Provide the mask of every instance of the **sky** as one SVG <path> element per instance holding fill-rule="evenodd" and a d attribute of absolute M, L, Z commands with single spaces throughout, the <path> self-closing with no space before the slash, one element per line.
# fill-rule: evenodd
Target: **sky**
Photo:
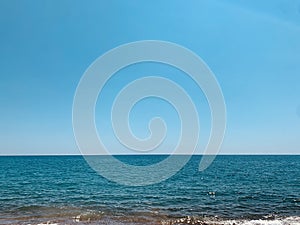
<path fill-rule="evenodd" d="M 0 155 L 53 154 L 80 154 L 74 137 L 72 125 L 72 105 L 76 88 L 82 76 L 91 63 L 106 52 L 120 45 L 135 41 L 146 40 L 161 40 L 176 43 L 189 49 L 201 57 L 216 76 L 224 95 L 227 113 L 227 127 L 220 154 L 300 154 L 300 0 L 281 0 L 255 1 L 235 0 L 167 1 L 76 1 L 32 1 L 1 0 L 0 6 Z M 210 129 L 210 112 L 205 96 L 184 73 L 168 66 L 150 63 L 143 63 L 124 68 L 112 77 L 101 93 L 96 108 L 96 121 L 98 133 L 113 154 L 127 154 L 127 150 L 119 146 L 114 137 L 109 118 L 113 97 L 129 82 L 145 75 L 158 74 L 174 81 L 184 88 L 194 101 L 198 111 L 201 128 L 199 146 L 196 152 L 201 154 L 208 140 Z M 132 109 L 129 120 L 133 133 L 143 139 L 150 133 L 146 126 L 151 118 L 158 115 L 165 119 L 169 133 L 163 146 L 154 153 L 168 153 L 175 145 L 180 134 L 178 116 L 171 105 L 159 99 L 152 98 L 143 100 Z"/>

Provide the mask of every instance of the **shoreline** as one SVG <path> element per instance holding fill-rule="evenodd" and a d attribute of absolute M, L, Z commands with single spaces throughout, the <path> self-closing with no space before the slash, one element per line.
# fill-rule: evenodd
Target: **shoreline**
<path fill-rule="evenodd" d="M 57 209 L 57 212 L 49 211 L 42 212 L 40 211 L 36 212 L 32 211 L 24 212 L 24 216 L 18 215 L 13 216 L 14 212 L 6 213 L 6 216 L 0 213 L 0 224 L 5 225 L 45 225 L 83 225 L 87 224 L 92 225 L 100 224 L 121 225 L 177 225 L 193 224 L 204 225 L 300 225 L 300 216 L 285 216 L 275 215 L 255 216 L 253 215 L 248 217 L 234 218 L 228 218 L 215 216 L 177 215 L 166 214 L 155 211 L 130 213 L 128 214 L 125 212 L 121 213 L 117 213 L 97 211 L 90 211 L 80 212 L 79 209 L 67 210 Z"/>

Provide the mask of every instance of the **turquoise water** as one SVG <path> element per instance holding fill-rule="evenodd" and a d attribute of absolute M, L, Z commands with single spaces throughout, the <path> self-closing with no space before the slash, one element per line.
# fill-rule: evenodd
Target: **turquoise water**
<path fill-rule="evenodd" d="M 155 185 L 140 187 L 132 187 L 124 186 L 111 182 L 100 176 L 92 170 L 81 156 L 17 156 L 15 157 L 0 157 L 0 224 L 153 224 L 205 224 L 275 224 L 300 224 L 300 156 L 218 156 L 211 166 L 203 172 L 198 171 L 198 163 L 202 156 L 193 156 L 189 163 L 172 178 Z M 118 156 L 119 159 L 130 164 L 141 165 L 154 163 L 161 160 L 167 156 Z"/>

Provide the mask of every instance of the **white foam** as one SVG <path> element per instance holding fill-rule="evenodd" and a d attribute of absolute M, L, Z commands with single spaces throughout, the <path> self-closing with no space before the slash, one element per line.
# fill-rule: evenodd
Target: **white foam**
<path fill-rule="evenodd" d="M 39 223 L 35 225 L 60 225 L 58 223 L 54 223 L 48 222 L 46 223 Z M 34 225 L 30 223 L 29 223 L 26 225 Z"/>
<path fill-rule="evenodd" d="M 241 225 L 300 225 L 300 217 L 289 217 L 282 219 L 264 220 L 258 219 L 260 220 L 229 220 L 217 222 L 215 222 L 215 224 L 234 225 L 232 224 Z"/>
<path fill-rule="evenodd" d="M 36 225 L 60 225 L 58 223 L 54 223 L 48 222 L 46 223 L 41 223 Z"/>

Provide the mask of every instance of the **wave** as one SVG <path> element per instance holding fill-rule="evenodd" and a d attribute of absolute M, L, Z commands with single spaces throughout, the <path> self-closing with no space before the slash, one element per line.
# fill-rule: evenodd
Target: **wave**
<path fill-rule="evenodd" d="M 300 217 L 295 216 L 293 217 L 280 218 L 272 219 L 257 219 L 253 220 L 249 219 L 228 219 L 228 220 L 213 218 L 209 218 L 203 219 L 195 217 L 191 217 L 187 216 L 189 217 L 184 217 L 166 221 L 162 221 L 161 225 L 182 225 L 186 224 L 205 225 L 300 225 Z"/>
<path fill-rule="evenodd" d="M 300 225 L 300 216 L 294 216 L 278 218 L 252 219 L 224 219 L 216 217 L 201 217 L 187 216 L 183 217 L 171 218 L 166 215 L 162 215 L 147 213 L 141 213 L 133 215 L 108 215 L 101 212 L 90 212 L 88 213 L 83 213 L 71 216 L 67 218 L 40 218 L 27 220 L 26 218 L 21 218 L 14 220 L 8 220 L 4 221 L 0 219 L 0 224 L 15 224 L 38 225 L 66 225 L 64 224 L 73 225 L 86 225 L 84 224 L 93 225 L 109 224 L 112 225 L 152 225 L 185 225 L 189 224 L 200 225 Z"/>

